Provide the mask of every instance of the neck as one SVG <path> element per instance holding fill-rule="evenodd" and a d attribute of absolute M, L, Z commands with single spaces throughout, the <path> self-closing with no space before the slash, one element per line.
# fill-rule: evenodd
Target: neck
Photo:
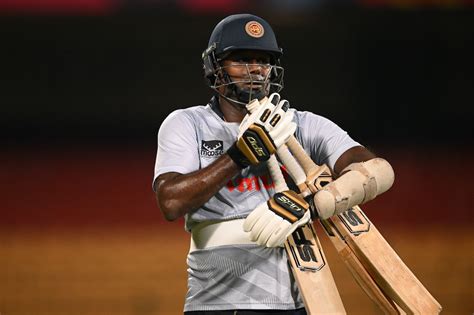
<path fill-rule="evenodd" d="M 235 122 L 240 123 L 243 119 L 247 113 L 247 112 L 246 108 L 238 104 L 233 103 L 227 100 L 221 96 L 219 96 L 219 105 L 222 112 L 226 121 L 229 122 Z"/>

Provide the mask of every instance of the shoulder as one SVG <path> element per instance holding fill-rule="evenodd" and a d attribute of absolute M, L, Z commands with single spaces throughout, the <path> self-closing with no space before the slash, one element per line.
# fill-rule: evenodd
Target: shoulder
<path fill-rule="evenodd" d="M 206 105 L 195 105 L 197 106 L 193 106 L 185 108 L 177 109 L 173 111 L 167 116 L 165 120 L 169 119 L 190 118 L 196 115 L 201 114 L 206 112 Z"/>
<path fill-rule="evenodd" d="M 206 105 L 196 105 L 198 106 L 187 107 L 189 108 L 178 109 L 171 112 L 165 119 L 162 124 L 162 126 L 164 125 L 180 123 L 187 124 L 195 124 L 197 120 L 204 118 L 208 115 L 209 110 L 208 110 Z"/>
<path fill-rule="evenodd" d="M 310 141 L 325 141 L 338 136 L 344 136 L 346 133 L 341 127 L 331 120 L 323 116 L 307 111 L 300 111 L 296 110 L 295 115 L 295 121 L 298 127 L 297 126 L 296 134 L 299 139 L 313 139 Z"/>
<path fill-rule="evenodd" d="M 329 119 L 325 117 L 315 113 L 308 111 L 302 111 L 297 109 L 293 109 L 295 112 L 295 116 L 300 119 L 306 119 L 325 120 L 329 120 Z"/>
<path fill-rule="evenodd" d="M 334 124 L 331 120 L 323 116 L 307 111 L 302 111 L 294 109 L 295 113 L 294 116 L 298 126 L 302 127 L 303 128 L 313 128 L 317 126 L 320 126 Z"/>

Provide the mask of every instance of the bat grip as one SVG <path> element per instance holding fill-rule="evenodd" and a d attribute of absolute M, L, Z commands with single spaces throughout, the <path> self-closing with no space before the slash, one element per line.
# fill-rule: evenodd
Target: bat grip
<path fill-rule="evenodd" d="M 313 162 L 301 145 L 296 139 L 294 136 L 291 136 L 287 142 L 286 144 L 290 150 L 291 152 L 303 169 L 305 174 L 308 174 L 319 168 L 319 166 Z"/>
<path fill-rule="evenodd" d="M 275 191 L 277 192 L 281 192 L 287 190 L 289 190 L 282 172 L 281 171 L 280 166 L 275 156 L 276 155 L 272 155 L 268 161 L 266 162 L 272 179 L 275 185 Z"/>
<path fill-rule="evenodd" d="M 298 163 L 298 162 L 295 158 L 291 153 L 288 148 L 284 143 L 282 146 L 277 149 L 277 153 L 280 158 L 282 162 L 286 167 L 289 174 L 292 178 L 295 183 L 298 187 L 301 193 L 305 196 L 310 193 L 306 184 L 306 175 L 304 171 Z"/>

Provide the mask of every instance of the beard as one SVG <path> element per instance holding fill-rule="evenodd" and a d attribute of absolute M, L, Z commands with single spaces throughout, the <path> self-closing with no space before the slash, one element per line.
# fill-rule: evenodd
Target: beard
<path fill-rule="evenodd" d="M 269 86 L 267 78 L 261 75 L 253 75 L 245 80 L 239 81 L 234 81 L 226 87 L 225 96 L 229 99 L 234 101 L 238 104 L 244 106 L 249 103 L 253 100 L 256 99 L 260 100 L 269 94 Z"/>

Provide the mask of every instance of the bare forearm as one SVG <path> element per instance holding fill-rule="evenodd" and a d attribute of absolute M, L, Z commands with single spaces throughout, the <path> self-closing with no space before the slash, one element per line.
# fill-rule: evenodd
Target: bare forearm
<path fill-rule="evenodd" d="M 201 206 L 220 190 L 228 181 L 241 170 L 231 159 L 226 153 L 213 163 L 205 168 L 199 170 L 188 174 L 170 173 L 164 174 L 158 177 L 156 185 L 156 194 L 157 202 L 166 219 L 172 221 Z"/>

